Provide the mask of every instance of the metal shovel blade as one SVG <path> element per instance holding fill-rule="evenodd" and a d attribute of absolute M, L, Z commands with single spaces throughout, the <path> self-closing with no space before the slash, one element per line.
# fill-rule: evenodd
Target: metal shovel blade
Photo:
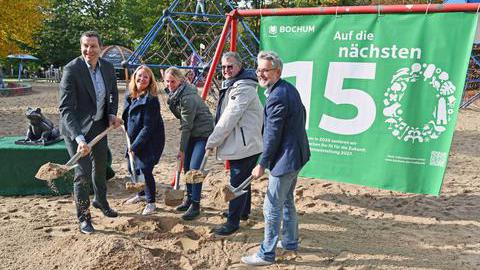
<path fill-rule="evenodd" d="M 241 191 L 234 192 L 234 199 L 248 192 L 247 190 L 239 190 Z"/>
<path fill-rule="evenodd" d="M 127 181 L 125 184 L 125 188 L 127 191 L 134 192 L 139 192 L 144 190 L 145 186 L 145 179 L 143 174 L 141 172 L 138 176 L 135 172 L 131 174 L 131 181 Z"/>
<path fill-rule="evenodd" d="M 176 172 L 173 189 L 166 189 L 164 195 L 164 200 L 166 205 L 169 206 L 177 206 L 181 204 L 183 200 L 184 196 L 184 191 L 180 189 L 180 184 L 181 164 L 181 160 L 179 159 L 178 158 L 177 163 Z"/>
<path fill-rule="evenodd" d="M 47 181 L 51 181 L 60 177 L 70 170 L 78 166 L 78 164 L 76 164 L 72 166 L 70 166 L 48 162 L 40 167 L 35 176 L 38 179 Z"/>
<path fill-rule="evenodd" d="M 222 189 L 222 195 L 224 202 L 228 202 L 248 192 L 247 190 L 235 190 L 237 189 L 230 185 L 225 185 Z"/>
<path fill-rule="evenodd" d="M 165 205 L 173 207 L 176 206 L 180 205 L 182 203 L 184 196 L 184 192 L 183 190 L 167 189 L 165 191 Z"/>
<path fill-rule="evenodd" d="M 222 190 L 222 194 L 225 202 L 228 202 L 248 192 L 247 190 L 243 190 L 252 182 L 254 176 L 249 176 L 249 177 L 237 187 L 236 188 L 230 185 L 225 185 Z"/>
<path fill-rule="evenodd" d="M 125 189 L 128 191 L 135 192 L 139 192 L 145 189 L 145 179 L 143 174 L 140 169 L 140 173 L 141 174 L 137 175 L 136 170 L 135 156 L 130 152 L 131 146 L 131 142 L 128 134 L 125 128 L 126 127 L 122 125 L 122 129 L 124 132 L 126 138 L 128 153 L 128 158 L 130 166 L 131 174 L 131 181 L 125 183 Z"/>

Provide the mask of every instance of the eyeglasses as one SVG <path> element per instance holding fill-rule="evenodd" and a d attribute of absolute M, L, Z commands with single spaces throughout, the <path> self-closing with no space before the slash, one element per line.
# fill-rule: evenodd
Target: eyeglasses
<path fill-rule="evenodd" d="M 233 65 L 223 65 L 221 66 L 222 70 L 225 69 L 233 69 Z"/>
<path fill-rule="evenodd" d="M 258 69 L 256 70 L 256 74 L 258 75 L 268 72 L 272 70 L 274 70 L 277 68 L 270 68 L 268 69 Z"/>

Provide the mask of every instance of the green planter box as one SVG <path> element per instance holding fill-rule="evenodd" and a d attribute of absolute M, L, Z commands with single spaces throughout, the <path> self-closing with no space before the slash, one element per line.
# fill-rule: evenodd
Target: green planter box
<path fill-rule="evenodd" d="M 59 195 L 72 193 L 73 187 L 73 171 L 54 181 L 59 193 L 53 192 L 46 181 L 39 180 L 34 177 L 40 166 L 48 162 L 63 164 L 68 161 L 69 156 L 63 141 L 48 146 L 26 145 L 16 145 L 15 141 L 24 137 L 2 137 L 0 140 L 0 196 L 31 195 L 35 194 L 42 195 Z"/>

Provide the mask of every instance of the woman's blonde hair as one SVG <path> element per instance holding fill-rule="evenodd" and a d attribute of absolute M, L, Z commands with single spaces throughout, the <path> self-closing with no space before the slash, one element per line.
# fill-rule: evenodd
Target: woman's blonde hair
<path fill-rule="evenodd" d="M 158 92 L 158 87 L 153 72 L 148 66 L 144 65 L 140 65 L 134 72 L 131 77 L 129 85 L 129 89 L 130 97 L 134 98 L 138 98 L 139 96 L 144 94 L 149 93 L 154 96 L 156 96 Z M 142 69 L 146 71 L 150 77 L 150 81 L 148 86 L 142 91 L 137 90 L 136 81 L 137 73 Z"/>
<path fill-rule="evenodd" d="M 185 76 L 181 70 L 175 67 L 169 67 L 169 68 L 165 70 L 164 75 L 169 74 L 183 82 L 184 80 L 185 82 Z"/>

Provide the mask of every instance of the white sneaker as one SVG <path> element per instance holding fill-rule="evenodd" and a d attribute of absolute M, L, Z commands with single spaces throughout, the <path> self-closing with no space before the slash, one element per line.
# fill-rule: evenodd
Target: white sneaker
<path fill-rule="evenodd" d="M 149 215 L 155 212 L 156 208 L 156 207 L 155 203 L 148 203 L 145 207 L 142 213 L 142 215 Z"/>
<path fill-rule="evenodd" d="M 127 204 L 134 204 L 144 201 L 146 201 L 146 197 L 144 196 L 139 196 L 138 194 L 136 195 L 135 196 L 131 198 L 126 201 Z"/>
<path fill-rule="evenodd" d="M 271 262 L 264 260 L 256 255 L 258 254 L 252 254 L 254 255 L 246 256 L 242 257 L 241 260 L 244 264 L 255 266 L 264 266 L 273 264 L 273 262 Z"/>

